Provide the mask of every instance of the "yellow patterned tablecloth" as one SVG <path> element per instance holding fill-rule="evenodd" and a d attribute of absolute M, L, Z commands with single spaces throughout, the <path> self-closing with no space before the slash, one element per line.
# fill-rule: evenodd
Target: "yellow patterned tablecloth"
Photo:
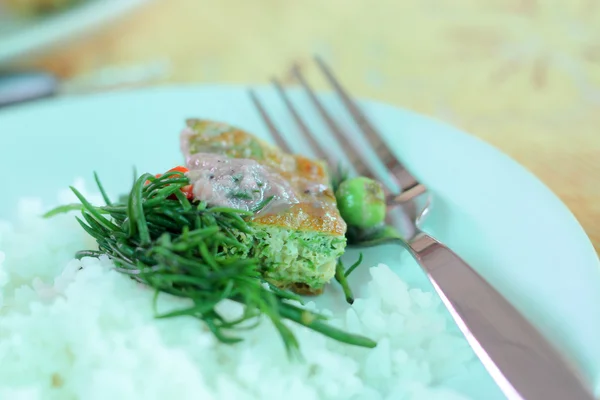
<path fill-rule="evenodd" d="M 489 142 L 510 155 L 540 177 L 574 212 L 599 250 L 600 240 L 600 0 L 335 0 L 157 0 L 137 12 L 85 38 L 81 38 L 28 63 L 49 68 L 66 78 L 81 76 L 104 67 L 125 67 L 150 62 L 159 72 L 152 83 L 181 82 L 264 82 L 273 74 L 286 77 L 293 62 L 309 66 L 311 54 L 317 52 L 326 55 L 355 95 L 379 99 L 443 119 Z M 315 70 L 308 68 L 306 72 L 318 81 Z"/>

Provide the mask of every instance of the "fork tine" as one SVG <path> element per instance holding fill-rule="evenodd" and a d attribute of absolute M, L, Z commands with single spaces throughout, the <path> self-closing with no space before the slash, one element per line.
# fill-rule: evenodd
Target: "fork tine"
<path fill-rule="evenodd" d="M 287 108 L 310 146 L 318 158 L 331 161 L 331 157 L 323 146 L 315 140 L 314 136 L 290 100 L 289 97 L 278 80 L 273 77 L 272 82 Z"/>
<path fill-rule="evenodd" d="M 292 69 L 292 73 L 306 92 L 309 98 L 334 135 L 337 140 L 337 144 L 341 147 L 343 151 L 347 156 L 350 163 L 359 175 L 367 175 L 369 172 L 369 168 L 362 160 L 362 158 L 356 149 L 352 146 L 348 136 L 335 121 L 330 115 L 316 95 L 314 91 L 299 69 L 296 64 Z"/>
<path fill-rule="evenodd" d="M 335 76 L 331 70 L 319 56 L 314 56 L 319 67 L 340 98 L 354 120 L 381 160 L 388 170 L 391 176 L 398 184 L 402 190 L 406 190 L 411 189 L 418 184 L 418 181 L 411 175 L 397 158 L 391 153 L 386 144 L 381 138 L 381 134 L 377 131 L 356 104 Z"/>
<path fill-rule="evenodd" d="M 292 151 L 290 147 L 279 130 L 276 127 L 271 118 L 266 111 L 261 102 L 256 95 L 253 89 L 249 89 L 249 94 L 251 99 L 253 103 L 257 109 L 263 121 L 267 126 L 277 145 L 285 151 L 291 153 Z"/>

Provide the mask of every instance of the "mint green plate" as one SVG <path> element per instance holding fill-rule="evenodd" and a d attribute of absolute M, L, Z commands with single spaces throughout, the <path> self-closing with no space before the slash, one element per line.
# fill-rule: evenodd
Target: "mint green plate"
<path fill-rule="evenodd" d="M 600 264 L 592 245 L 573 215 L 540 181 L 508 157 L 486 144 L 454 128 L 405 110 L 374 102 L 363 102 L 364 109 L 385 135 L 390 146 L 434 194 L 434 206 L 424 226 L 427 231 L 447 244 L 472 265 L 543 331 L 556 345 L 573 358 L 591 381 L 597 383 L 600 370 Z M 128 189 L 133 165 L 140 171 L 161 172 L 181 162 L 178 144 L 178 134 L 186 117 L 203 117 L 226 121 L 268 138 L 267 131 L 250 103 L 245 87 L 217 86 L 177 87 L 54 100 L 0 111 L 0 166 L 4 174 L 2 195 L 0 199 L 0 218 L 9 218 L 19 196 L 39 196 L 50 202 L 55 201 L 57 191 L 70 185 L 77 176 L 92 180 L 92 171 L 97 170 L 111 193 L 118 193 Z M 405 279 L 416 286 L 429 286 L 416 264 L 396 247 L 387 246 L 370 251 L 367 258 L 372 263 L 383 262 L 391 266 Z M 502 395 L 477 361 L 469 373 L 449 383 L 474 398 L 501 399 Z M 258 93 L 291 139 L 299 138 L 298 131 L 274 91 L 264 88 Z M 292 96 L 305 116 L 314 116 L 314 129 L 324 129 L 302 92 L 293 92 Z M 326 105 L 352 130 L 353 125 L 333 96 L 324 95 Z"/>

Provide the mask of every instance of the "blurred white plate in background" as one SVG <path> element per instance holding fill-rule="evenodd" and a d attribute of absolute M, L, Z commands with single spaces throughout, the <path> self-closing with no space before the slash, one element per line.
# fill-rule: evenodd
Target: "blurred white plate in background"
<path fill-rule="evenodd" d="M 69 7 L 62 11 L 38 17 L 29 18 L 17 17 L 0 7 L 0 65 L 34 53 L 38 53 L 58 44 L 62 41 L 75 37 L 115 18 L 120 16 L 138 6 L 150 0 L 87 0 L 79 4 Z"/>

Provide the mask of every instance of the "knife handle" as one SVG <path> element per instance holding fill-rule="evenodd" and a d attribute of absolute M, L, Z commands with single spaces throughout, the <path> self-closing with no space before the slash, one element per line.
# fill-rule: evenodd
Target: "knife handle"
<path fill-rule="evenodd" d="M 406 246 L 425 272 L 455 321 L 480 360 L 508 399 L 539 400 L 594 400 L 593 395 L 581 376 L 567 360 L 510 303 L 472 268 L 451 250 L 427 234 L 419 233 Z"/>
<path fill-rule="evenodd" d="M 58 85 L 58 79 L 51 74 L 44 72 L 37 72 L 28 72 L 0 73 L 0 108 L 29 101 L 40 99 L 52 96 L 57 93 Z"/>

